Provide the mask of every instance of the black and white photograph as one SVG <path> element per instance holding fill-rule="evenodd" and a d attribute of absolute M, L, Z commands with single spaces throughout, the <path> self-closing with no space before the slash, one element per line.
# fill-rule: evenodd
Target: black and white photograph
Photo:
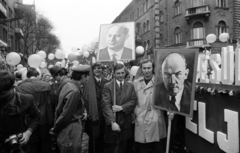
<path fill-rule="evenodd" d="M 121 23 L 106 25 L 101 25 L 100 29 L 99 44 L 99 50 L 97 54 L 97 61 L 113 61 L 114 56 L 117 60 L 134 60 L 135 58 L 135 47 L 134 40 L 135 36 L 134 35 L 135 30 L 134 22 L 128 22 L 130 23 L 125 22 L 127 23 Z"/>
<path fill-rule="evenodd" d="M 191 49 L 160 49 L 155 52 L 156 58 L 155 62 L 156 68 L 155 67 L 156 76 L 156 80 L 155 78 L 156 83 L 154 89 L 154 103 L 155 107 L 178 114 L 188 116 L 192 115 L 194 95 L 195 83 L 195 78 L 194 80 L 196 70 L 197 62 L 198 51 Z"/>

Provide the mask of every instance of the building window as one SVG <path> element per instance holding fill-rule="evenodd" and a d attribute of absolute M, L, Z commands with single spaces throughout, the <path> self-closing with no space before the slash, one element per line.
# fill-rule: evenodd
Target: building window
<path fill-rule="evenodd" d="M 143 6 L 143 13 L 147 12 L 146 11 L 146 6 L 144 1 Z"/>
<path fill-rule="evenodd" d="M 160 23 L 163 23 L 164 22 L 164 18 L 163 13 L 161 10 L 159 16 L 160 14 Z"/>
<path fill-rule="evenodd" d="M 143 33 L 147 32 L 146 31 L 146 23 L 144 21 L 143 28 Z"/>
<path fill-rule="evenodd" d="M 175 44 L 177 44 L 182 42 L 181 39 L 182 39 L 181 35 L 181 31 L 179 27 L 177 27 L 176 29 L 175 27 L 174 34 L 175 40 Z"/>
<path fill-rule="evenodd" d="M 202 23 L 201 22 L 197 22 L 193 25 L 192 30 L 192 39 L 201 39 L 205 38 L 205 28 L 204 28 Z"/>
<path fill-rule="evenodd" d="M 138 18 L 140 14 L 139 13 L 139 8 L 137 8 L 137 18 Z"/>
<path fill-rule="evenodd" d="M 224 8 L 228 7 L 227 6 L 227 0 L 216 0 L 217 4 L 217 7 Z"/>
<path fill-rule="evenodd" d="M 205 0 L 191 0 L 191 7 L 194 7 L 201 6 L 205 5 Z"/>
<path fill-rule="evenodd" d="M 181 11 L 180 10 L 181 3 L 177 0 L 174 4 L 174 14 L 175 16 L 180 14 Z"/>
<path fill-rule="evenodd" d="M 146 42 L 145 40 L 143 45 L 145 45 L 142 47 L 146 48 Z"/>
<path fill-rule="evenodd" d="M 147 0 L 146 1 L 146 10 L 148 10 L 149 4 L 148 5 L 149 1 Z"/>
<path fill-rule="evenodd" d="M 132 14 L 133 20 L 134 22 L 135 19 L 135 14 L 134 13 Z"/>
<path fill-rule="evenodd" d="M 227 26 L 225 22 L 224 21 L 220 21 L 217 26 L 217 32 L 218 36 L 222 33 L 227 33 Z"/>
<path fill-rule="evenodd" d="M 147 26 L 146 30 L 149 31 L 150 31 L 150 24 L 148 19 L 147 22 Z"/>
<path fill-rule="evenodd" d="M 148 50 L 150 47 L 150 40 L 147 40 Z"/>

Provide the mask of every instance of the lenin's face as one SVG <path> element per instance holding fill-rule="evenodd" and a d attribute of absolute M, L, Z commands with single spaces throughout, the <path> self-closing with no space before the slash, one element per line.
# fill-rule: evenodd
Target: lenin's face
<path fill-rule="evenodd" d="M 117 51 L 121 50 L 124 46 L 125 41 L 127 38 L 127 37 L 124 33 L 124 32 L 123 28 L 122 28 L 118 26 L 114 26 L 112 27 L 108 30 L 107 39 L 108 48 L 113 49 L 111 50 Z"/>
<path fill-rule="evenodd" d="M 183 89 L 184 85 L 184 82 L 188 75 L 189 71 L 190 70 L 186 69 L 186 65 L 185 61 L 182 56 L 176 53 L 171 53 L 173 54 L 168 55 L 164 61 L 162 65 L 162 76 L 165 87 L 170 95 L 172 96 L 176 96 L 176 95 L 179 91 Z"/>

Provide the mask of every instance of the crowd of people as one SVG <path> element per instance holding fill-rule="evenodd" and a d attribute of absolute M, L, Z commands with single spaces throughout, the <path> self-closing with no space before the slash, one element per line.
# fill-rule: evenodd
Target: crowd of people
<path fill-rule="evenodd" d="M 41 76 L 35 68 L 29 67 L 27 70 L 27 79 L 21 80 L 21 74 L 17 72 L 15 76 L 6 70 L 0 70 L 0 153 L 6 153 L 16 151 L 30 153 L 49 153 L 53 152 L 66 153 L 79 153 L 83 152 L 82 144 L 84 132 L 89 136 L 88 147 L 88 153 L 164 153 L 166 148 L 167 123 L 169 114 L 164 111 L 153 107 L 153 91 L 155 83 L 154 65 L 153 61 L 149 59 L 141 60 L 140 67 L 143 75 L 137 78 L 129 77 L 129 73 L 122 63 L 117 63 L 112 69 L 98 62 L 91 66 L 85 65 L 72 66 L 70 74 L 67 69 L 55 66 L 49 69 L 49 74 Z M 184 142 L 184 130 L 185 118 L 175 114 L 172 124 L 171 141 L 170 149 L 172 153 L 176 153 L 187 152 Z M 96 96 L 96 116 L 91 116 L 92 106 L 89 96 L 92 96 L 92 90 L 95 90 Z M 88 86 L 91 70 L 93 74 L 95 89 Z"/>

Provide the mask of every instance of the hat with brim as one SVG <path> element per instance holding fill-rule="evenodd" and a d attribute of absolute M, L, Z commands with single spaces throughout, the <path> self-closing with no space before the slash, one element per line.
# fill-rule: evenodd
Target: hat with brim
<path fill-rule="evenodd" d="M 54 67 L 50 68 L 50 72 L 52 76 L 55 76 L 58 72 L 62 70 L 62 68 L 58 66 L 52 66 Z"/>
<path fill-rule="evenodd" d="M 89 72 L 90 70 L 90 66 L 88 65 L 76 65 L 78 66 L 73 66 L 72 69 L 72 71 L 77 72 Z"/>

